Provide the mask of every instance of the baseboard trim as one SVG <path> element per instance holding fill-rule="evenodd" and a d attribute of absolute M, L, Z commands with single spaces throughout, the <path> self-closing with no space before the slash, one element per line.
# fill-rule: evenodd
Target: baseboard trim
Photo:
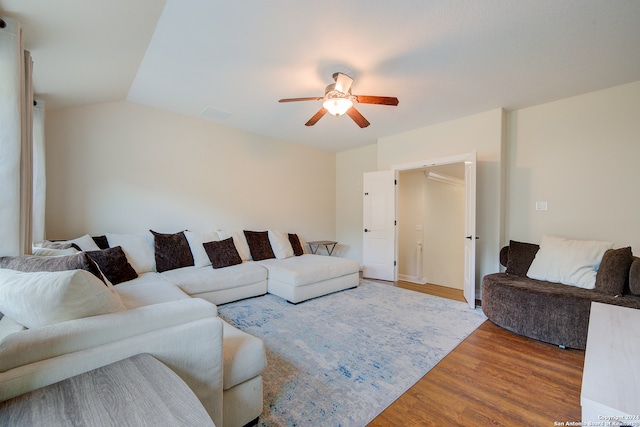
<path fill-rule="evenodd" d="M 427 284 L 427 282 L 426 278 L 420 278 L 413 276 L 398 274 L 398 279 L 404 281 L 417 284 L 423 284 L 421 285 Z"/>

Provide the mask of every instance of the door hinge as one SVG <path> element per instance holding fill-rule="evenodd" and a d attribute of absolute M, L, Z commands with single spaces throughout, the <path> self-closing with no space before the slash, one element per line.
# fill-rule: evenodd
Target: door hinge
<path fill-rule="evenodd" d="M 397 185 L 397 179 L 394 179 L 394 185 Z"/>
<path fill-rule="evenodd" d="M 398 264 L 396 263 L 398 262 L 394 261 L 394 267 Z"/>
<path fill-rule="evenodd" d="M 365 197 L 366 196 L 370 194 L 367 192 L 364 193 Z"/>
<path fill-rule="evenodd" d="M 397 226 L 397 220 L 394 220 L 394 226 Z"/>

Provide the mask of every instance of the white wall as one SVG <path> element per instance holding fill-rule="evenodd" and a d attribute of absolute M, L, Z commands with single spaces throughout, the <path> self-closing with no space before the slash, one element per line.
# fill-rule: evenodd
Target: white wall
<path fill-rule="evenodd" d="M 507 225 L 507 239 L 539 243 L 543 234 L 552 234 L 572 238 L 614 241 L 616 246 L 632 246 L 636 255 L 640 254 L 640 198 L 637 193 L 640 179 L 640 82 L 633 83 L 516 111 L 508 114 Z M 535 201 L 548 201 L 548 212 L 535 212 Z"/>
<path fill-rule="evenodd" d="M 342 256 L 362 262 L 363 226 L 363 199 L 362 182 L 364 172 L 377 171 L 377 145 L 368 146 L 336 153 L 336 240 L 340 242 L 336 249 Z"/>
<path fill-rule="evenodd" d="M 85 233 L 98 234 L 108 232 L 137 233 L 152 229 L 162 232 L 173 232 L 185 229 L 200 231 L 237 228 L 257 230 L 272 229 L 298 233 L 306 239 L 335 239 L 336 185 L 335 153 L 323 151 L 128 102 L 116 102 L 48 112 L 46 132 L 47 144 L 47 238 L 72 238 Z"/>

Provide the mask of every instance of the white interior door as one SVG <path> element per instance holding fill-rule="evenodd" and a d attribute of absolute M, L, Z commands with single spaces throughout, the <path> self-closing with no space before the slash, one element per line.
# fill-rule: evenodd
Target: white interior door
<path fill-rule="evenodd" d="M 475 309 L 476 289 L 476 234 L 476 152 L 471 152 L 465 162 L 465 261 L 464 284 L 464 296 L 470 307 Z"/>
<path fill-rule="evenodd" d="M 392 170 L 384 171 L 365 173 L 363 179 L 363 276 L 369 278 L 392 281 L 396 280 L 396 172 Z"/>

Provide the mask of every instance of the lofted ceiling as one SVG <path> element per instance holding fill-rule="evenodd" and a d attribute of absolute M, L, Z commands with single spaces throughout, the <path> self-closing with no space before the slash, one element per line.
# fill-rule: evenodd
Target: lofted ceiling
<path fill-rule="evenodd" d="M 248 131 L 332 151 L 339 151 L 375 143 L 378 138 L 497 108 L 513 110 L 640 80 L 640 0 L 546 0 L 526 1 L 500 0 L 352 0 L 313 2 L 294 0 L 187 0 L 0 0 L 0 11 L 21 21 L 27 46 L 34 58 L 34 87 L 49 109 L 125 100 L 208 120 Z M 399 97 L 398 107 L 357 104 L 359 110 L 372 124 L 362 130 L 348 117 L 325 116 L 312 128 L 303 125 L 321 107 L 321 101 L 278 103 L 281 98 L 322 96 L 335 71 L 354 77 L 353 94 Z"/>

